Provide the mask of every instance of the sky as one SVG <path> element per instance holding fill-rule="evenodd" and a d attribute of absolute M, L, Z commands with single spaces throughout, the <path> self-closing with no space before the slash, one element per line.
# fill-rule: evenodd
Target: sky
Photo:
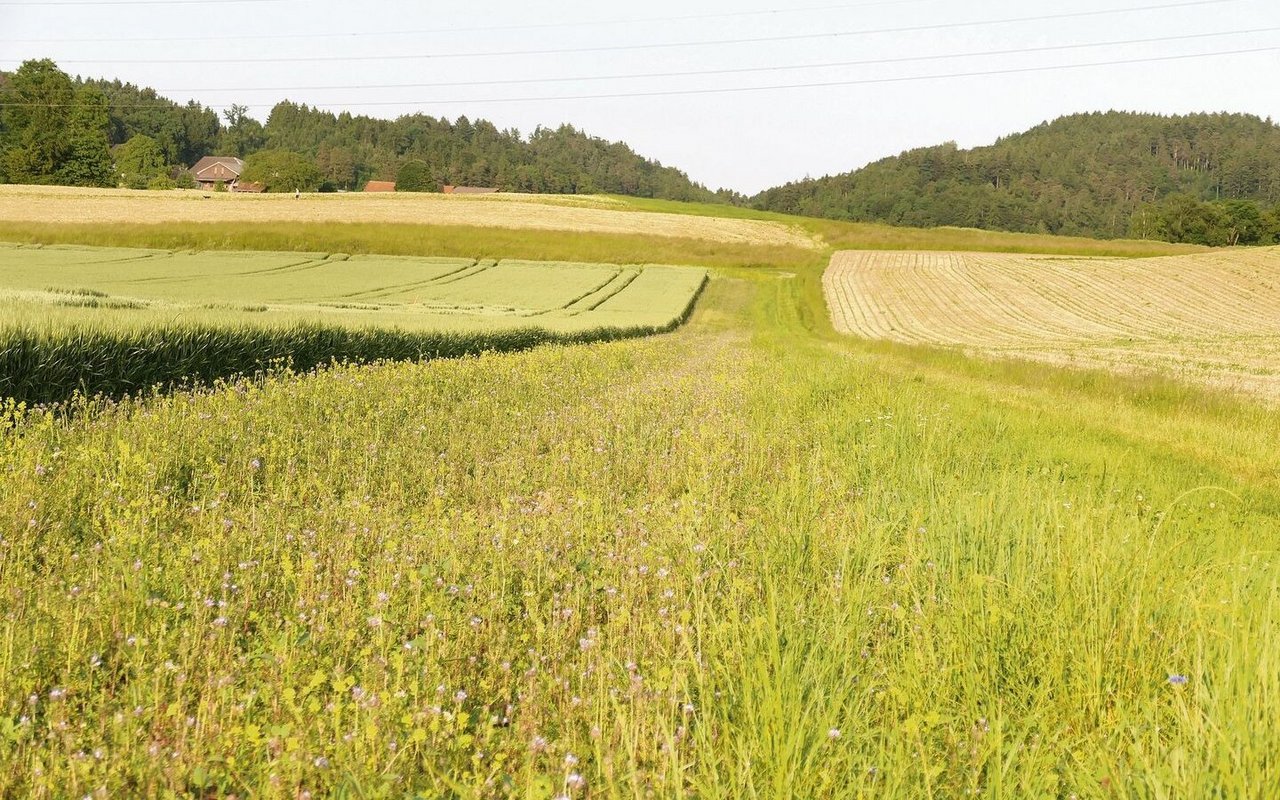
<path fill-rule="evenodd" d="M 1280 3 L 1275 0 L 879 0 L 654 0 L 641 4 L 613 4 L 590 0 L 475 0 L 467 3 L 310 0 L 0 0 L 0 69 L 12 69 L 28 58 L 53 57 L 69 74 L 117 78 L 221 110 L 236 102 L 262 121 L 280 99 L 385 118 L 411 113 L 483 119 L 524 132 L 568 122 L 593 135 L 626 142 L 641 154 L 684 170 L 697 182 L 750 194 L 789 181 L 848 171 L 907 149 L 953 141 L 964 147 L 978 146 L 1066 114 L 1114 109 L 1167 113 L 1233 111 L 1280 118 Z"/>

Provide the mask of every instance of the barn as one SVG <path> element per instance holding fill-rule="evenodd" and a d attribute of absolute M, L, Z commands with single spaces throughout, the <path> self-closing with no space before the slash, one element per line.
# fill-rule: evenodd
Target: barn
<path fill-rule="evenodd" d="M 206 156 L 198 161 L 191 169 L 192 176 L 202 190 L 211 190 L 221 185 L 234 191 L 244 168 L 244 162 L 240 158 L 234 157 Z"/>

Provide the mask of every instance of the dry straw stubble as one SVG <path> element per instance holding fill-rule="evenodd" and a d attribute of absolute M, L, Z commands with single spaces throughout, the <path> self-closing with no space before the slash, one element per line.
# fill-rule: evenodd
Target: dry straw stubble
<path fill-rule="evenodd" d="M 819 249 L 820 245 L 813 235 L 792 226 L 777 222 L 627 210 L 608 198 L 555 198 L 538 195 L 454 196 L 424 193 L 348 194 L 261 195 L 190 191 L 144 191 L 33 186 L 0 186 L 0 220 L 18 223 L 159 223 L 170 222 L 215 223 L 235 222 L 362 223 L 453 225 L 585 233 L 644 235 L 694 239 L 726 243 Z"/>
<path fill-rule="evenodd" d="M 1280 247 L 1146 259 L 1107 259 L 996 254 L 924 252 L 842 252 L 835 255 L 823 281 L 835 327 L 844 333 L 911 344 L 953 346 L 984 355 L 1024 358 L 1058 364 L 1176 375 L 1206 385 L 1230 387 L 1273 399 L 1280 399 Z"/>

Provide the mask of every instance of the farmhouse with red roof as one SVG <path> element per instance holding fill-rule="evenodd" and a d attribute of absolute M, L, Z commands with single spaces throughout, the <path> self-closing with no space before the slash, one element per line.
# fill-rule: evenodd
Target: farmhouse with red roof
<path fill-rule="evenodd" d="M 244 162 L 240 158 L 232 157 L 206 156 L 194 165 L 191 171 L 194 179 L 201 189 L 210 190 L 221 184 L 230 190 L 234 190 L 244 169 Z"/>

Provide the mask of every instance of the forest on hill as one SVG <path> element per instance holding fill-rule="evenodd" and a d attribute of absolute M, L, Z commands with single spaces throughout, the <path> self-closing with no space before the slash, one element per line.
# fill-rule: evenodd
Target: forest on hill
<path fill-rule="evenodd" d="M 751 201 L 759 209 L 803 215 L 921 227 L 950 226 L 1108 238 L 1131 237 L 1214 244 L 1273 244 L 1280 231 L 1276 208 L 1280 197 L 1280 126 L 1251 114 L 1202 114 L 1181 116 L 1110 112 L 1068 116 L 1000 140 L 991 146 L 962 150 L 953 143 L 908 151 L 849 173 L 796 182 L 765 191 Z"/>
<path fill-rule="evenodd" d="M 193 101 L 183 104 L 159 95 L 155 90 L 113 80 L 70 77 L 48 59 L 26 62 L 12 73 L 0 73 L 0 182 L 161 188 L 185 183 L 187 170 L 205 155 L 239 156 L 253 169 L 255 160 L 274 169 L 285 163 L 291 170 L 287 190 L 355 190 L 371 179 L 396 180 L 404 174 L 408 188 L 432 192 L 445 184 L 489 186 L 509 191 L 552 193 L 609 193 L 666 199 L 711 202 L 728 198 L 691 181 L 685 173 L 639 155 L 626 145 L 593 137 L 569 125 L 537 129 L 527 136 L 482 120 L 450 120 L 417 113 L 389 120 L 345 113 L 337 114 L 286 101 L 274 105 L 264 125 L 238 104 L 219 113 Z"/>

